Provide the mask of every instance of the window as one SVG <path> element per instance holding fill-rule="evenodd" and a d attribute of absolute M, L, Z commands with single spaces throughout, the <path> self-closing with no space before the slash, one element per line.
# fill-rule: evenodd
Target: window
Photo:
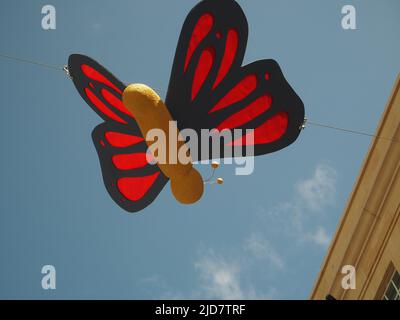
<path fill-rule="evenodd" d="M 398 271 L 394 269 L 391 279 L 390 279 L 387 287 L 385 292 L 383 296 L 383 300 L 400 300 L 400 275 Z"/>

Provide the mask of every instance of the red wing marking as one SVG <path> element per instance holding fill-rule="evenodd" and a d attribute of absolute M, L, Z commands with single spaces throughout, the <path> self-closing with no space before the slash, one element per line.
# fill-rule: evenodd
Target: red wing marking
<path fill-rule="evenodd" d="M 141 199 L 148 191 L 151 187 L 161 172 L 157 172 L 152 175 L 141 177 L 128 177 L 122 178 L 117 181 L 117 186 L 122 195 L 129 200 L 133 201 L 137 201 Z"/>
<path fill-rule="evenodd" d="M 202 53 L 194 75 L 192 87 L 192 97 L 191 95 L 192 100 L 194 100 L 200 90 L 210 71 L 214 62 L 215 56 L 215 51 L 213 47 L 207 47 Z"/>
<path fill-rule="evenodd" d="M 237 31 L 232 29 L 228 31 L 225 49 L 224 55 L 221 64 L 216 80 L 213 86 L 213 89 L 217 87 L 222 80 L 223 80 L 230 69 L 235 58 L 238 46 L 239 38 Z M 218 38 L 218 34 L 217 32 L 217 36 Z"/>
<path fill-rule="evenodd" d="M 116 97 L 116 96 L 106 89 L 102 88 L 104 89 L 101 89 L 101 93 L 105 100 L 111 105 L 120 111 L 128 115 L 133 118 L 134 118 L 133 114 L 126 108 L 120 98 Z"/>
<path fill-rule="evenodd" d="M 207 13 L 200 17 L 193 31 L 190 41 L 187 53 L 185 62 L 184 71 L 186 72 L 190 61 L 194 52 L 202 41 L 209 33 L 211 30 L 214 23 L 214 18 L 211 14 Z"/>
<path fill-rule="evenodd" d="M 84 64 L 82 64 L 81 67 L 82 72 L 89 78 L 96 81 L 100 82 L 108 86 L 121 94 L 122 94 L 122 91 L 119 89 L 103 75 L 88 65 Z"/>
<path fill-rule="evenodd" d="M 247 76 L 242 80 L 217 103 L 209 112 L 209 114 L 216 111 L 227 107 L 243 99 L 256 89 L 257 85 L 257 79 L 256 75 L 252 74 Z"/>
<path fill-rule="evenodd" d="M 246 107 L 236 113 L 225 120 L 216 128 L 220 131 L 227 129 L 232 129 L 240 127 L 244 124 L 249 122 L 257 117 L 266 111 L 270 108 L 272 102 L 272 98 L 268 95 L 264 95 L 256 100 L 252 103 Z"/>
<path fill-rule="evenodd" d="M 115 167 L 120 170 L 128 170 L 140 168 L 144 167 L 148 164 L 147 157 L 146 159 L 147 155 L 146 153 L 134 153 L 130 154 L 126 154 L 116 155 L 112 157 L 112 161 Z"/>
<path fill-rule="evenodd" d="M 110 118 L 118 122 L 125 124 L 127 124 L 127 122 L 122 119 L 113 112 L 88 88 L 85 88 L 85 93 L 86 95 L 93 104 L 94 105 L 104 114 Z"/>
<path fill-rule="evenodd" d="M 254 133 L 254 145 L 271 143 L 277 140 L 283 136 L 287 129 L 288 125 L 288 114 L 284 112 L 279 112 L 254 130 L 253 135 Z M 230 145 L 238 146 L 241 145 L 247 145 L 246 140 L 247 135 L 246 135 L 230 143 Z"/>
<path fill-rule="evenodd" d="M 137 136 L 126 134 L 115 132 L 110 131 L 105 133 L 105 136 L 108 142 L 114 147 L 121 148 L 125 148 L 139 143 L 145 140 L 144 139 L 144 138 Z"/>

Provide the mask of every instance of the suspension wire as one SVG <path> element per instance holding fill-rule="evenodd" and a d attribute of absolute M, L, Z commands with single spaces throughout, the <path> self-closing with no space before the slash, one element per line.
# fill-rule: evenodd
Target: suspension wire
<path fill-rule="evenodd" d="M 0 53 L 0 57 L 6 59 L 11 60 L 22 63 L 35 65 L 41 67 L 54 70 L 61 71 L 65 72 L 65 66 L 59 66 L 47 64 L 40 62 L 32 60 L 26 59 L 21 58 L 13 56 Z"/>
<path fill-rule="evenodd" d="M 21 63 L 29 64 L 34 65 L 41 67 L 58 71 L 63 71 L 67 76 L 71 78 L 68 67 L 67 65 L 60 66 L 52 65 L 37 61 L 22 58 L 5 54 L 1 53 L 0 52 L 0 57 L 6 59 Z M 156 88 L 154 88 L 158 91 L 164 94 L 166 94 L 168 90 Z"/>
<path fill-rule="evenodd" d="M 379 136 L 369 133 L 361 131 L 339 127 L 334 126 L 316 122 L 305 119 L 301 129 L 305 128 L 307 123 L 308 124 L 316 127 L 320 127 L 352 134 L 361 135 L 370 137 L 389 141 L 395 143 L 400 143 L 400 141 L 395 139 Z M 68 66 L 65 65 L 61 66 L 52 65 L 37 61 L 22 58 L 0 53 L 0 58 L 11 60 L 16 62 L 34 65 L 44 68 L 50 69 L 52 70 L 61 71 L 65 73 L 70 77 Z M 215 169 L 214 169 L 210 178 L 203 181 L 208 184 L 215 174 Z M 165 90 L 159 90 L 164 93 L 165 93 Z"/>
<path fill-rule="evenodd" d="M 400 143 L 400 141 L 395 139 L 385 137 L 376 135 L 361 131 L 339 127 L 334 126 L 320 123 L 307 120 L 305 120 L 306 123 L 313 126 L 325 128 L 338 131 L 349 133 L 353 134 L 366 136 L 370 137 L 389 141 L 395 143 Z"/>

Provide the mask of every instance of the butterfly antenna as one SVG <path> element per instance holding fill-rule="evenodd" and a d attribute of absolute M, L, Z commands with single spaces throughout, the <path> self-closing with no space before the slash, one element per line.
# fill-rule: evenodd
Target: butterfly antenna
<path fill-rule="evenodd" d="M 215 175 L 216 169 L 220 168 L 219 167 L 219 163 L 217 161 L 213 161 L 211 165 L 212 169 L 212 173 L 210 177 L 208 179 L 204 180 L 204 184 L 207 185 L 217 184 L 221 185 L 225 182 L 224 181 L 222 178 L 218 177 L 214 182 L 213 179 Z"/>

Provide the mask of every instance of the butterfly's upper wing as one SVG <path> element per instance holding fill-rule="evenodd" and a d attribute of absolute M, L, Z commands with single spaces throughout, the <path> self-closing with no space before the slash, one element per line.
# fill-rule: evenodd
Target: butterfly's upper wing
<path fill-rule="evenodd" d="M 246 66 L 242 66 L 247 43 L 248 31 L 247 20 L 240 6 L 233 0 L 204 0 L 192 9 L 183 26 L 179 40 L 172 71 L 166 100 L 166 104 L 178 125 L 178 129 L 192 128 L 200 134 L 201 129 L 237 129 L 254 129 L 254 155 L 261 155 L 282 149 L 296 140 L 300 132 L 304 119 L 304 108 L 303 103 L 285 79 L 279 66 L 274 60 L 265 60 L 257 61 Z M 229 144 L 246 146 L 245 131 L 243 135 L 232 139 Z M 221 154 L 223 158 L 223 144 L 229 142 L 221 140 Z"/>
<path fill-rule="evenodd" d="M 130 212 L 136 212 L 148 206 L 157 196 L 168 180 L 160 170 L 158 166 L 149 164 L 146 157 L 147 145 L 133 116 L 125 107 L 122 102 L 122 94 L 126 86 L 117 79 L 96 61 L 86 56 L 75 54 L 69 57 L 68 68 L 73 81 L 79 93 L 91 108 L 106 121 L 94 129 L 92 136 L 100 161 L 105 186 L 114 201 L 124 209 Z"/>

